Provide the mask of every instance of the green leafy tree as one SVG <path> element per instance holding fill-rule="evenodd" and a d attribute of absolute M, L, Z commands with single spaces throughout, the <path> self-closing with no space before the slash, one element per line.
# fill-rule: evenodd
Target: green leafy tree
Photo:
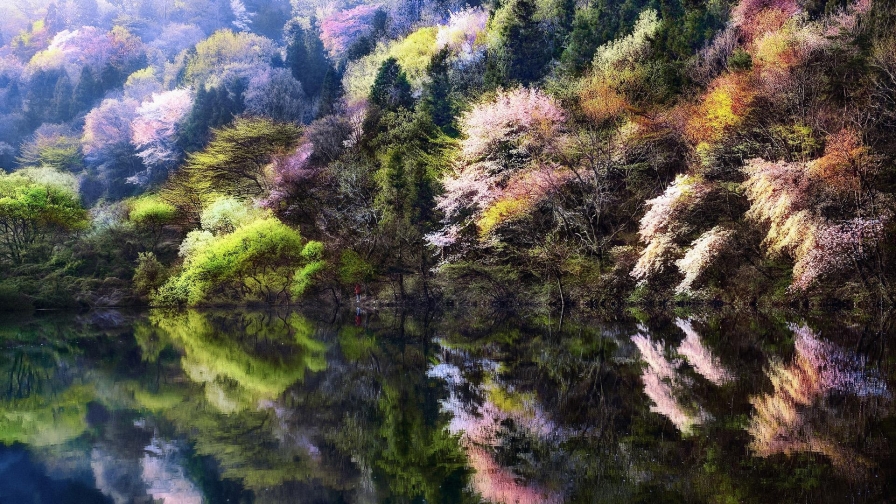
<path fill-rule="evenodd" d="M 267 167 L 275 155 L 287 152 L 297 143 L 302 129 L 292 123 L 278 123 L 266 118 L 239 118 L 232 125 L 212 131 L 213 139 L 204 150 L 188 155 L 187 164 L 171 178 L 162 192 L 162 198 L 177 207 L 187 221 L 197 222 L 204 205 L 220 194 L 241 197 L 254 197 L 265 193 L 272 188 L 273 178 Z"/>
<path fill-rule="evenodd" d="M 395 58 L 391 57 L 383 62 L 378 71 L 371 89 L 369 97 L 370 103 L 384 110 L 393 111 L 403 108 L 409 109 L 413 107 L 413 99 L 411 86 L 406 75 Z"/>
<path fill-rule="evenodd" d="M 540 79 L 550 58 L 550 50 L 547 36 L 536 18 L 537 6 L 535 0 L 515 0 L 506 8 L 506 12 L 498 27 L 498 34 L 500 38 L 500 45 L 490 56 L 494 63 L 504 68 L 492 71 L 491 80 L 500 79 L 503 69 L 505 79 L 527 85 Z M 506 84 L 500 81 L 492 83 L 499 85 Z"/>
<path fill-rule="evenodd" d="M 18 173 L 8 174 L 0 173 L 0 246 L 0 257 L 17 264 L 25 262 L 31 252 L 40 249 L 45 240 L 56 234 L 83 228 L 86 224 L 87 213 L 82 207 L 76 194 L 68 188 L 51 181 L 38 181 Z"/>
<path fill-rule="evenodd" d="M 447 144 L 443 134 L 424 113 L 413 114 L 392 114 L 387 117 L 391 137 L 387 141 L 387 149 L 382 158 L 382 166 L 376 173 L 377 194 L 374 205 L 380 215 L 379 225 L 384 247 L 382 260 L 386 273 L 397 282 L 401 297 L 405 296 L 405 275 L 419 273 L 424 280 L 424 291 L 429 268 L 428 255 L 422 237 L 436 225 L 435 198 L 439 189 L 438 176 Z"/>
<path fill-rule="evenodd" d="M 273 217 L 267 217 L 247 224 L 231 233 L 210 238 L 192 248 L 186 256 L 182 271 L 167 281 L 152 300 L 157 304 L 166 305 L 178 304 L 197 305 L 220 301 L 227 301 L 243 303 L 250 301 L 274 303 L 290 301 L 294 292 L 300 294 L 307 288 L 313 275 L 323 265 L 309 266 L 316 271 L 302 271 L 306 267 L 321 260 L 319 246 L 304 243 L 300 234 Z M 296 287 L 297 276 L 300 286 Z"/>
<path fill-rule="evenodd" d="M 172 205 L 162 200 L 157 195 L 145 195 L 132 201 L 130 205 L 129 220 L 146 231 L 150 238 L 151 243 L 150 250 L 154 253 L 164 232 L 164 228 L 175 221 L 176 215 L 176 208 Z"/>

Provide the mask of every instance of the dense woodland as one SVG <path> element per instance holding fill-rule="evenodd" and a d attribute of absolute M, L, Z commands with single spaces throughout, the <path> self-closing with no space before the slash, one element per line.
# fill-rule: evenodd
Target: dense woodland
<path fill-rule="evenodd" d="M 125 305 L 291 304 L 314 298 L 342 302 L 361 285 L 366 297 L 401 303 L 460 301 L 595 306 L 624 303 L 892 304 L 896 298 L 896 5 L 890 0 L 483 0 L 386 0 L 378 3 L 302 0 L 8 0 L 0 5 L 0 305 L 7 309 Z"/>

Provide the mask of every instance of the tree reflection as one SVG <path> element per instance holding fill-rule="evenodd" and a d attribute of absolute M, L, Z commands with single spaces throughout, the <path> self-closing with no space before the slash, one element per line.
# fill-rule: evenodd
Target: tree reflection
<path fill-rule="evenodd" d="M 565 319 L 561 330 L 550 317 L 484 317 L 394 313 L 320 315 L 285 312 L 154 312 L 146 314 L 97 314 L 32 320 L 11 331 L 0 322 L 0 443 L 27 445 L 29 453 L 52 478 L 97 488 L 111 501 L 236 502 L 482 502 L 797 501 L 836 502 L 836 497 L 860 491 L 873 500 L 888 493 L 894 473 L 886 440 L 893 433 L 893 412 L 885 368 L 874 371 L 856 350 L 824 340 L 806 326 L 790 327 L 779 319 L 754 319 L 754 314 L 710 314 L 694 320 L 660 314 L 607 321 Z M 876 345 L 876 359 L 889 363 L 886 345 L 869 337 L 857 349 Z"/>
<path fill-rule="evenodd" d="M 184 371 L 194 382 L 204 384 L 207 400 L 225 414 L 256 407 L 261 400 L 272 399 L 280 395 L 291 385 L 303 379 L 307 370 L 320 371 L 326 368 L 325 346 L 313 338 L 314 328 L 309 321 L 295 312 L 281 319 L 262 313 L 251 313 L 227 317 L 204 314 L 194 310 L 178 314 L 156 312 L 150 315 L 148 322 L 164 333 L 183 353 L 181 364 Z"/>
<path fill-rule="evenodd" d="M 645 394 L 650 398 L 653 403 L 650 410 L 666 417 L 685 435 L 692 435 L 694 426 L 702 424 L 709 418 L 706 412 L 698 406 L 686 404 L 676 396 L 681 395 L 682 391 L 690 385 L 689 379 L 681 375 L 678 369 L 681 363 L 676 360 L 667 359 L 661 343 L 652 341 L 649 337 L 642 334 L 638 334 L 632 337 L 632 341 L 640 351 L 641 358 L 647 365 L 642 374 Z"/>
<path fill-rule="evenodd" d="M 838 469 L 852 473 L 860 472 L 872 462 L 852 448 L 865 433 L 869 419 L 877 415 L 889 397 L 887 386 L 875 372 L 867 369 L 864 359 L 821 339 L 806 326 L 792 326 L 795 340 L 795 354 L 790 364 L 773 360 L 767 373 L 775 392 L 755 396 L 751 399 L 756 411 L 750 422 L 749 431 L 753 438 L 750 447 L 758 456 L 766 457 L 777 454 L 789 455 L 804 452 L 814 452 L 826 455 Z M 856 409 L 843 407 L 850 396 L 854 398 L 879 398 L 864 402 L 859 415 L 855 416 Z"/>

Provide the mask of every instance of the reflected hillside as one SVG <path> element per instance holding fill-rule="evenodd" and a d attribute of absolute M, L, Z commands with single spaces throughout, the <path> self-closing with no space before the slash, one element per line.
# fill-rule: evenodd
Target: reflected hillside
<path fill-rule="evenodd" d="M 229 315 L 210 315 L 189 311 L 182 314 L 152 312 L 146 324 L 134 327 L 142 338 L 149 338 L 145 345 L 158 344 L 156 340 L 172 345 L 183 354 L 180 363 L 184 372 L 194 383 L 203 384 L 208 401 L 226 414 L 258 405 L 260 401 L 270 400 L 279 396 L 291 385 L 304 379 L 306 371 L 318 372 L 326 369 L 325 344 L 314 340 L 315 326 L 301 315 L 293 313 L 281 318 L 270 314 L 256 313 Z"/>
<path fill-rule="evenodd" d="M 160 502 L 171 503 L 261 502 L 425 502 L 506 503 L 787 501 L 840 502 L 844 494 L 872 503 L 886 498 L 896 477 L 891 440 L 896 432 L 888 320 L 863 320 L 837 325 L 773 314 L 716 312 L 686 317 L 643 315 L 598 320 L 509 315 L 367 313 L 363 312 L 232 311 L 110 312 L 21 318 L 0 321 L 0 497 L 18 502 Z"/>

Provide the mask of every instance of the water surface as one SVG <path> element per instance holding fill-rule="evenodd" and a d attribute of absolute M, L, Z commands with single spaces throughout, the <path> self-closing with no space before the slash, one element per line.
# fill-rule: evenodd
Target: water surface
<path fill-rule="evenodd" d="M 716 312 L 699 315 L 617 315 L 594 320 L 487 313 L 404 314 L 396 312 L 365 314 L 319 311 L 99 312 L 4 318 L 0 320 L 0 503 L 130 503 L 457 502 L 536 503 L 611 502 L 881 502 L 896 499 L 894 361 L 889 320 L 840 314 L 816 318 L 741 312 Z"/>

